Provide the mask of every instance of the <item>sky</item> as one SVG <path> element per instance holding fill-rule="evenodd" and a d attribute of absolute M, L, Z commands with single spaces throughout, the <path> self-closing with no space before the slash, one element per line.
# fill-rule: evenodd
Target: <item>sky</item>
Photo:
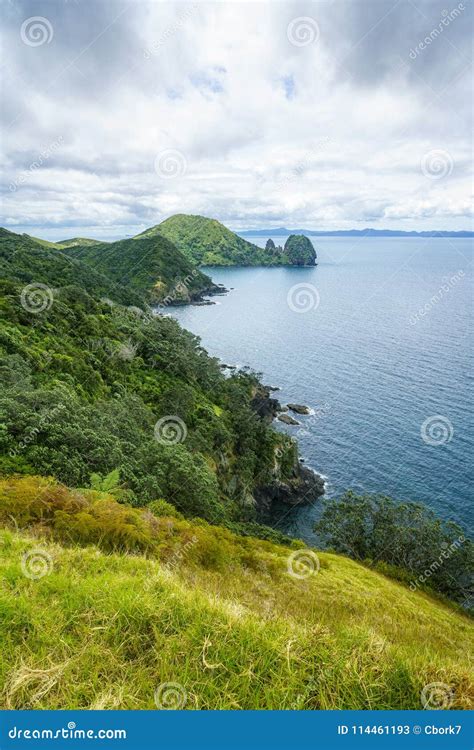
<path fill-rule="evenodd" d="M 472 2 L 448 0 L 323 0 L 312 2 L 164 2 L 100 0 L 2 0 L 2 226 L 52 240 L 84 235 L 106 240 L 130 236 L 179 212 L 215 217 L 234 230 L 284 227 L 327 230 L 371 227 L 408 230 L 471 229 L 472 96 Z"/>

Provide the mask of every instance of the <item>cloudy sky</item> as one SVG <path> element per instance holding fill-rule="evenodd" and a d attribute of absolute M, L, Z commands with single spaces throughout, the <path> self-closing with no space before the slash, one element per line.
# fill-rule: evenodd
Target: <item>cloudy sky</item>
<path fill-rule="evenodd" d="M 472 4 L 467 0 L 323 0 L 316 2 L 164 2 L 100 0 L 3 0 L 2 166 L 2 225 L 53 240 L 81 234 L 105 239 L 129 236 L 180 211 L 216 217 L 234 229 L 278 227 L 325 229 L 372 227 L 410 229 L 470 229 L 471 83 Z"/>

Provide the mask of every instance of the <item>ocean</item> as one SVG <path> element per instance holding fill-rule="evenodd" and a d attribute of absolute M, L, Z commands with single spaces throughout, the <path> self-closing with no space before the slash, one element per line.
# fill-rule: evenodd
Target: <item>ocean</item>
<path fill-rule="evenodd" d="M 472 389 L 473 245 L 470 239 L 368 238 L 317 238 L 313 242 L 318 254 L 318 266 L 311 268 L 207 268 L 207 273 L 231 290 L 228 295 L 213 298 L 215 305 L 172 308 L 168 311 L 186 328 L 202 338 L 203 347 L 229 365 L 248 366 L 261 373 L 264 383 L 281 388 L 275 395 L 281 403 L 296 402 L 311 408 L 310 416 L 293 415 L 301 424 L 291 427 L 275 421 L 274 425 L 297 439 L 306 464 L 326 478 L 326 497 L 338 496 L 348 488 L 360 493 L 382 493 L 398 499 L 423 502 L 444 518 L 454 520 L 468 530 L 472 521 L 471 500 L 472 496 L 474 427 Z M 314 542 L 313 527 L 322 507 L 320 500 L 308 506 L 289 510 L 273 522 L 286 532 Z M 263 246 L 267 238 L 245 238 Z M 275 244 L 283 244 L 286 238 L 274 237 Z"/>

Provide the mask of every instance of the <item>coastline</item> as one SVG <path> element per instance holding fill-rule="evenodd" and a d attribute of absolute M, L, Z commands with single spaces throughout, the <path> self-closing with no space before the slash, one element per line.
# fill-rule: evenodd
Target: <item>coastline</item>
<path fill-rule="evenodd" d="M 254 492 L 258 513 L 263 516 L 269 515 L 273 506 L 280 504 L 292 507 L 298 507 L 308 505 L 324 496 L 327 479 L 313 469 L 305 465 L 304 460 L 299 453 L 299 446 L 297 440 L 292 437 L 295 447 L 295 457 L 290 478 L 284 481 L 275 476 L 274 481 L 255 488 Z M 254 410 L 259 417 L 268 424 L 272 424 L 283 412 L 283 408 L 279 401 L 271 395 L 280 388 L 276 386 L 270 386 L 260 383 L 251 403 Z M 281 434 L 288 435 L 283 430 Z"/>
<path fill-rule="evenodd" d="M 295 447 L 295 456 L 290 476 L 282 479 L 278 456 L 275 456 L 275 473 L 274 480 L 254 487 L 253 493 L 258 517 L 270 518 L 272 507 L 282 504 L 292 508 L 308 505 L 324 496 L 327 482 L 327 478 L 305 464 L 305 460 L 300 456 L 298 441 L 283 430 L 278 433 L 290 437 Z M 272 394 L 280 390 L 279 386 L 263 384 L 260 380 L 252 398 L 251 405 L 257 416 L 269 425 L 277 420 L 290 426 L 299 426 L 301 423 L 286 414 L 290 410 L 297 416 L 309 417 L 315 411 L 309 407 L 293 403 L 283 406 Z M 188 298 L 169 302 L 168 307 L 202 306 L 215 305 L 215 301 L 203 299 L 206 296 L 226 296 L 231 290 L 222 285 L 213 284 L 212 286 Z M 228 371 L 229 376 L 239 370 L 239 366 L 225 363 L 220 357 L 216 357 L 222 372 Z M 163 313 L 163 306 L 152 306 L 155 313 Z M 266 524 L 271 525 L 267 519 Z"/>

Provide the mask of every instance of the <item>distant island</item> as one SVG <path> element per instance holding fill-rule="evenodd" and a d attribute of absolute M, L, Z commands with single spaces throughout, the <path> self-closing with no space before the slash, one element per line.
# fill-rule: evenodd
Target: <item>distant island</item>
<path fill-rule="evenodd" d="M 380 230 L 369 228 L 361 230 L 345 230 L 323 231 L 303 229 L 289 229 L 282 227 L 272 229 L 238 230 L 236 233 L 241 237 L 250 237 L 287 236 L 293 234 L 300 234 L 308 236 L 372 237 L 414 237 L 437 238 L 470 238 L 474 237 L 474 232 L 470 231 L 451 231 L 447 230 L 415 231 L 389 230 L 382 229 Z"/>

